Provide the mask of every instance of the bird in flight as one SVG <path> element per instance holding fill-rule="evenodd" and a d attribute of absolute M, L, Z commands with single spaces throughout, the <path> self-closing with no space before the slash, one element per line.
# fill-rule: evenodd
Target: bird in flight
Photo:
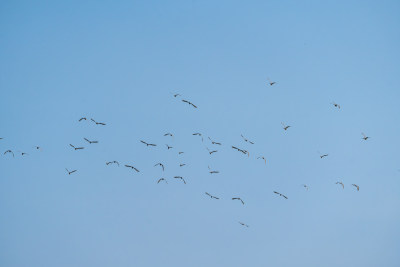
<path fill-rule="evenodd" d="M 160 178 L 157 182 L 157 184 L 161 182 L 162 181 L 166 181 L 164 182 L 168 184 L 167 180 L 164 178 Z"/>
<path fill-rule="evenodd" d="M 237 197 L 231 199 L 234 200 L 240 200 L 244 206 L 244 204 L 245 204 L 243 200 L 241 198 Z"/>
<path fill-rule="evenodd" d="M 340 184 L 344 190 L 344 184 L 341 182 L 336 182 L 336 184 Z"/>
<path fill-rule="evenodd" d="M 220 171 L 216 171 L 210 170 L 212 169 L 208 166 L 209 171 L 210 169 L 209 173 L 212 174 L 218 174 L 219 172 Z"/>
<path fill-rule="evenodd" d="M 285 125 L 282 121 L 281 123 L 282 125 L 284 130 L 286 130 L 284 131 L 288 130 L 288 128 L 292 127 L 289 125 Z"/>
<path fill-rule="evenodd" d="M 248 154 L 249 157 L 249 152 L 245 150 L 237 148 L 238 147 L 232 146 L 233 149 L 235 149 L 240 152 L 244 154 Z"/>
<path fill-rule="evenodd" d="M 247 142 L 251 144 L 253 144 L 255 143 L 251 141 L 246 138 L 241 134 L 241 137 L 245 140 L 243 141 Z"/>
<path fill-rule="evenodd" d="M 13 156 L 14 158 L 14 154 L 12 150 L 8 150 L 3 153 L 5 156 L 7 153 L 11 153 Z"/>
<path fill-rule="evenodd" d="M 75 149 L 73 150 L 81 150 L 85 148 L 83 147 L 75 147 L 74 145 L 70 144 L 71 147 Z"/>
<path fill-rule="evenodd" d="M 257 157 L 257 159 L 263 159 L 266 165 L 266 160 L 264 156 L 259 156 L 261 157 Z"/>
<path fill-rule="evenodd" d="M 207 147 L 206 148 L 208 151 L 210 155 L 219 151 L 216 150 L 210 151 Z"/>
<path fill-rule="evenodd" d="M 180 166 L 181 167 L 185 166 L 187 164 L 181 163 Z"/>
<path fill-rule="evenodd" d="M 30 154 L 24 152 L 18 151 L 21 152 L 21 156 L 28 155 Z"/>
<path fill-rule="evenodd" d="M 174 97 L 181 96 L 178 92 L 177 94 L 174 94 Z"/>
<path fill-rule="evenodd" d="M 187 103 L 195 108 L 197 108 L 197 106 L 192 103 L 191 102 L 186 100 L 183 100 L 181 101 Z"/>
<path fill-rule="evenodd" d="M 138 169 L 133 166 L 129 165 L 125 165 L 125 167 L 127 167 L 133 169 L 137 172 L 140 172 Z"/>
<path fill-rule="evenodd" d="M 340 105 L 334 102 L 330 103 L 335 107 L 339 109 L 341 108 Z"/>
<path fill-rule="evenodd" d="M 250 227 L 248 225 L 244 223 L 239 221 L 239 224 L 243 225 L 241 226 Z"/>
<path fill-rule="evenodd" d="M 106 165 L 115 164 L 117 164 L 119 166 L 120 165 L 118 161 L 109 161 L 111 162 L 106 162 Z"/>
<path fill-rule="evenodd" d="M 306 184 L 302 184 L 303 187 L 307 190 L 309 190 L 309 188 Z"/>
<path fill-rule="evenodd" d="M 211 144 L 222 145 L 221 143 L 213 141 L 209 136 L 208 139 L 213 143 Z"/>
<path fill-rule="evenodd" d="M 289 198 L 284 195 L 278 192 L 274 191 L 275 194 L 277 194 L 286 199 L 287 199 Z"/>
<path fill-rule="evenodd" d="M 357 188 L 357 191 L 359 191 L 359 186 L 355 184 L 353 184 L 351 185 Z"/>
<path fill-rule="evenodd" d="M 174 147 L 168 145 L 167 143 L 166 145 L 168 150 L 172 148 Z"/>
<path fill-rule="evenodd" d="M 70 171 L 66 168 L 66 170 L 68 173 L 68 175 L 70 175 L 78 170 L 74 170 Z"/>
<path fill-rule="evenodd" d="M 156 144 L 151 144 L 141 140 L 139 141 L 143 143 L 147 145 L 145 146 L 156 146 Z"/>
<path fill-rule="evenodd" d="M 164 170 L 164 165 L 162 163 L 158 163 L 154 165 L 154 167 L 159 165 L 160 167 L 161 165 L 163 172 Z"/>
<path fill-rule="evenodd" d="M 164 136 L 169 136 L 173 137 L 173 134 L 169 133 L 165 133 L 167 134 L 164 134 Z"/>
<path fill-rule="evenodd" d="M 210 196 L 211 199 L 213 199 L 213 198 L 218 200 L 219 198 L 210 194 L 207 192 L 204 193 L 209 196 Z"/>
<path fill-rule="evenodd" d="M 37 149 L 38 150 L 42 148 L 38 146 L 35 146 L 33 147 Z"/>
<path fill-rule="evenodd" d="M 203 143 L 203 137 L 201 133 L 193 133 L 195 134 L 191 134 L 194 135 L 201 136 L 202 140 Z"/>
<path fill-rule="evenodd" d="M 107 125 L 104 123 L 95 121 L 92 117 L 91 120 L 92 121 L 97 125 Z"/>
<path fill-rule="evenodd" d="M 321 159 L 328 156 L 330 154 L 321 154 L 318 150 L 318 152 L 320 155 L 320 157 Z"/>
<path fill-rule="evenodd" d="M 85 120 L 86 122 L 87 118 L 85 117 L 83 117 L 79 119 L 79 123 L 80 122 L 83 120 Z"/>
<path fill-rule="evenodd" d="M 174 176 L 175 179 L 181 179 L 184 183 L 185 185 L 186 183 L 186 182 L 183 177 L 179 176 Z"/>
<path fill-rule="evenodd" d="M 363 137 L 362 139 L 366 140 L 370 138 L 371 137 L 366 136 L 364 133 L 360 133 L 364 136 Z"/>
<path fill-rule="evenodd" d="M 90 144 L 94 144 L 99 142 L 97 141 L 91 141 L 86 138 L 83 139 L 89 143 Z"/>
<path fill-rule="evenodd" d="M 179 155 L 185 153 L 183 152 L 178 152 Z"/>
<path fill-rule="evenodd" d="M 277 83 L 272 81 L 268 78 L 267 77 L 268 81 L 268 83 L 271 87 L 272 86 Z"/>

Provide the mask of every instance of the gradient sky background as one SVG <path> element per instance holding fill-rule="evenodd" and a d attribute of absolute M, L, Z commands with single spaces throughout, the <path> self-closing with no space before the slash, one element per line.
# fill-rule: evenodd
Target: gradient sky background
<path fill-rule="evenodd" d="M 84 1 L 1 1 L 0 6 L 0 112 L 1 116 L 0 141 L 0 266 L 22 266 L 309 266 L 400 266 L 400 185 L 399 138 L 400 2 L 393 1 Z M 105 162 L 114 160 L 135 166 L 142 171 L 138 173 L 124 167 L 106 166 Z M 176 92 L 199 106 L 196 110 L 172 96 Z M 222 143 L 221 147 L 211 145 L 207 138 L 203 141 L 194 132 L 200 132 Z M 89 122 L 77 122 L 82 115 L 108 124 L 102 127 Z M 28 152 L 27 156 L 3 154 L 7 149 Z M 232 145 L 249 150 L 250 158 L 234 151 Z M 146 148 L 140 139 L 159 144 L 154 148 Z M 70 143 L 87 147 L 82 151 L 72 151 Z M 165 163 L 165 173 L 153 166 L 157 162 Z M 86 145 L 84 138 L 99 140 L 99 144 Z M 272 193 L 274 189 L 287 195 L 288 201 Z M 240 133 L 256 143 L 252 146 L 241 139 Z M 242 197 L 246 206 L 230 199 L 237 196 Z M 281 121 L 293 126 L 287 131 L 282 130 Z M 166 177 L 168 184 L 155 184 L 160 177 Z M 208 166 L 221 172 L 215 175 L 208 174 Z M 220 200 L 209 199 L 204 192 L 219 196 Z M 220 151 L 209 156 L 206 146 Z M 175 175 L 184 176 L 186 185 L 175 179 Z M 79 170 L 68 177 L 65 168 Z M 267 157 L 267 164 L 255 158 L 260 155 Z M 267 78 L 277 82 L 274 86 L 266 85 Z M 341 105 L 340 111 L 332 106 L 333 100 Z M 371 139 L 364 141 L 360 132 L 365 132 Z M 335 181 L 343 181 L 345 188 L 335 185 Z M 330 154 L 321 160 L 318 152 Z M 174 139 L 162 135 L 172 131 Z M 250 228 L 242 227 L 238 221 L 246 222 Z M 307 192 L 302 186 L 303 182 L 311 187 Z M 361 186 L 358 193 L 351 183 Z M 165 144 L 173 145 L 173 150 L 167 150 Z"/>

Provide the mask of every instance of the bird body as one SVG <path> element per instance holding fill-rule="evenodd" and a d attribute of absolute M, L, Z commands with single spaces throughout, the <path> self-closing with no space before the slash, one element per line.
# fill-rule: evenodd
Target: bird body
<path fill-rule="evenodd" d="M 231 199 L 234 200 L 240 200 L 243 206 L 245 204 L 243 200 L 239 197 L 235 197 Z"/>
<path fill-rule="evenodd" d="M 209 196 L 210 196 L 211 199 L 217 199 L 218 201 L 219 198 L 210 194 L 207 192 L 204 193 Z"/>
<path fill-rule="evenodd" d="M 125 167 L 127 167 L 133 169 L 137 172 L 140 172 L 138 169 L 133 166 L 129 165 L 125 165 Z"/>
<path fill-rule="evenodd" d="M 277 194 L 286 199 L 288 199 L 288 197 L 278 192 L 274 191 L 275 194 Z"/>

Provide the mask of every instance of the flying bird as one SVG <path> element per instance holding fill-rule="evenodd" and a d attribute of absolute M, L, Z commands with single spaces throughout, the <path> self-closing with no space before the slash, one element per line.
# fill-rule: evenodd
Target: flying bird
<path fill-rule="evenodd" d="M 340 184 L 344 190 L 344 184 L 341 182 L 336 182 L 336 184 Z"/>
<path fill-rule="evenodd" d="M 244 206 L 244 204 L 245 204 L 243 200 L 242 199 L 238 197 L 235 197 L 231 199 L 234 200 L 240 200 Z"/>
<path fill-rule="evenodd" d="M 247 142 L 251 144 L 253 144 L 255 143 L 251 141 L 246 138 L 241 134 L 241 137 L 245 140 L 243 141 Z"/>
<path fill-rule="evenodd" d="M 139 141 L 143 143 L 147 145 L 145 146 L 156 146 L 156 144 L 151 144 L 141 140 Z"/>
<path fill-rule="evenodd" d="M 355 184 L 353 184 L 351 185 L 357 188 L 357 191 L 359 191 L 359 186 Z"/>
<path fill-rule="evenodd" d="M 235 149 L 240 152 L 244 154 L 248 154 L 249 157 L 249 152 L 245 150 L 237 148 L 238 147 L 232 146 L 233 149 Z"/>
<path fill-rule="evenodd" d="M 183 152 L 178 152 L 179 155 L 185 153 Z"/>
<path fill-rule="evenodd" d="M 307 190 L 309 190 L 309 188 L 306 184 L 302 184 L 303 187 Z"/>
<path fill-rule="evenodd" d="M 14 158 L 14 154 L 12 150 L 8 150 L 3 153 L 5 156 L 7 153 L 11 153 L 13 156 Z"/>
<path fill-rule="evenodd" d="M 174 97 L 181 96 L 178 92 L 177 94 L 174 94 Z"/>
<path fill-rule="evenodd" d="M 340 105 L 334 102 L 330 103 L 335 107 L 339 109 L 341 108 Z"/>
<path fill-rule="evenodd" d="M 173 137 L 173 134 L 169 133 L 165 133 L 167 134 L 164 134 L 164 136 L 169 136 Z"/>
<path fill-rule="evenodd" d="M 186 100 L 182 100 L 182 102 L 189 103 L 187 104 L 194 106 L 192 107 L 197 108 L 197 106 L 192 103 L 191 102 Z"/>
<path fill-rule="evenodd" d="M 133 169 L 137 172 L 140 172 L 138 169 L 133 166 L 129 165 L 125 165 L 125 167 L 127 167 Z"/>
<path fill-rule="evenodd" d="M 164 170 L 164 165 L 162 163 L 158 163 L 154 165 L 154 167 L 159 165 L 160 167 L 161 165 L 163 172 Z"/>
<path fill-rule="evenodd" d="M 120 165 L 118 161 L 109 161 L 111 162 L 106 162 L 106 165 L 115 164 L 117 164 L 119 166 Z"/>
<path fill-rule="evenodd" d="M 211 142 L 212 144 L 219 145 L 223 145 L 221 143 L 213 141 L 209 136 L 208 138 Z"/>
<path fill-rule="evenodd" d="M 277 83 L 272 81 L 268 78 L 267 77 L 268 83 L 271 87 L 272 86 Z"/>
<path fill-rule="evenodd" d="M 210 155 L 219 151 L 216 150 L 210 151 L 207 147 L 206 148 Z"/>
<path fill-rule="evenodd" d="M 38 150 L 42 148 L 38 146 L 35 146 L 33 147 L 37 149 Z"/>
<path fill-rule="evenodd" d="M 85 117 L 83 117 L 79 119 L 79 123 L 80 122 L 83 120 L 85 120 L 86 122 L 87 118 Z"/>
<path fill-rule="evenodd" d="M 180 167 L 182 167 L 186 165 L 187 164 L 182 163 L 184 164 L 180 164 Z"/>
<path fill-rule="evenodd" d="M 203 137 L 201 133 L 193 133 L 195 134 L 191 134 L 194 135 L 201 136 L 202 140 L 203 143 Z"/>
<path fill-rule="evenodd" d="M 208 165 L 208 169 L 211 171 L 208 173 L 213 174 L 217 174 L 220 172 L 218 171 L 212 171 Z"/>
<path fill-rule="evenodd" d="M 168 150 L 172 148 L 174 147 L 168 145 L 167 143 L 166 145 Z"/>
<path fill-rule="evenodd" d="M 264 156 L 259 156 L 261 157 L 257 157 L 257 159 L 263 159 L 266 165 L 266 160 Z"/>
<path fill-rule="evenodd" d="M 243 225 L 241 226 L 250 227 L 248 225 L 244 223 L 239 221 L 239 224 Z"/>
<path fill-rule="evenodd" d="M 28 155 L 30 154 L 24 152 L 18 151 L 21 152 L 21 156 Z"/>
<path fill-rule="evenodd" d="M 167 180 L 164 178 L 160 178 L 157 182 L 157 184 L 161 182 L 162 181 L 166 181 L 164 182 L 168 184 Z"/>
<path fill-rule="evenodd" d="M 92 117 L 91 120 L 92 121 L 97 125 L 107 125 L 104 123 L 95 121 Z"/>
<path fill-rule="evenodd" d="M 86 138 L 83 139 L 89 143 L 90 144 L 94 144 L 99 142 L 97 141 L 91 141 Z"/>
<path fill-rule="evenodd" d="M 81 150 L 85 148 L 83 147 L 75 147 L 74 145 L 70 144 L 71 147 L 75 149 L 73 150 Z"/>
<path fill-rule="evenodd" d="M 68 175 L 69 175 L 77 171 L 78 170 L 74 170 L 70 171 L 66 168 L 67 173 L 68 171 Z"/>
<path fill-rule="evenodd" d="M 210 196 L 211 199 L 213 199 L 213 198 L 218 200 L 219 198 L 212 195 L 207 192 L 204 193 L 209 196 Z"/>
<path fill-rule="evenodd" d="M 362 132 L 363 138 L 362 139 L 366 140 L 370 138 L 370 137 L 367 136 L 363 133 Z"/>
<path fill-rule="evenodd" d="M 286 196 L 278 192 L 274 191 L 275 194 L 277 194 L 286 199 L 288 199 Z"/>
<path fill-rule="evenodd" d="M 175 179 L 181 179 L 184 183 L 185 185 L 186 183 L 186 182 L 183 177 L 179 176 L 174 176 Z"/>
<path fill-rule="evenodd" d="M 325 157 L 329 156 L 329 154 L 321 154 L 318 150 L 318 152 L 320 155 L 320 157 L 321 159 Z"/>
<path fill-rule="evenodd" d="M 285 131 L 289 129 L 288 128 L 292 127 L 289 125 L 285 125 L 282 121 L 281 125 L 282 123 L 283 128 Z"/>

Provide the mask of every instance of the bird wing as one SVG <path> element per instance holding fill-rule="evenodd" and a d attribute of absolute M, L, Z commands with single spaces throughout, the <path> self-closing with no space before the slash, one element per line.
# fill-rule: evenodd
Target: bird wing
<path fill-rule="evenodd" d="M 69 145 L 74 148 L 76 148 L 71 144 Z"/>

